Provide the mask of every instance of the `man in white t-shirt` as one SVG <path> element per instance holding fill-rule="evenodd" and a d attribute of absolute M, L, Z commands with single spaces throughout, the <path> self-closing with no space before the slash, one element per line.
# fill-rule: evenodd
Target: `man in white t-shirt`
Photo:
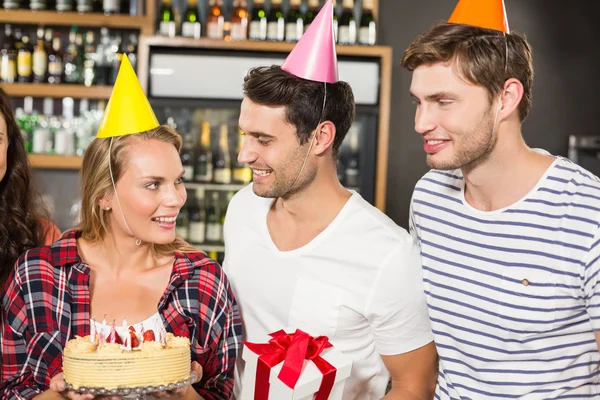
<path fill-rule="evenodd" d="M 239 304 L 244 325 L 244 340 L 252 342 L 264 341 L 268 334 L 283 328 L 299 328 L 313 335 L 327 335 L 333 345 L 353 361 L 352 373 L 344 388 L 344 400 L 377 400 L 384 397 L 391 373 L 392 388 L 385 399 L 432 399 L 436 379 L 437 359 L 424 298 L 419 251 L 411 236 L 359 195 L 344 188 L 336 176 L 336 157 L 340 146 L 353 121 L 355 110 L 354 98 L 349 84 L 335 80 L 328 83 L 311 74 L 299 78 L 290 62 L 281 66 L 255 68 L 246 75 L 239 125 L 246 137 L 238 160 L 253 168 L 253 183 L 236 194 L 229 204 L 225 224 L 225 268 Z M 236 384 L 238 393 L 244 366 L 240 357 L 236 370 Z"/>

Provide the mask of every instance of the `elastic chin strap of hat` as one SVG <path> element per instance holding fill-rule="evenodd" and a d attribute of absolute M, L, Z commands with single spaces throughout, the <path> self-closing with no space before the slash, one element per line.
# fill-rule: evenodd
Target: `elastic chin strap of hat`
<path fill-rule="evenodd" d="M 321 112 L 319 121 L 314 131 L 308 150 L 306 154 L 302 165 L 295 179 L 286 192 L 279 197 L 283 197 L 289 193 L 293 189 L 305 167 L 309 156 L 315 141 L 318 131 L 318 129 L 323 117 L 327 98 L 327 84 L 328 83 L 324 82 L 324 98 Z"/>
<path fill-rule="evenodd" d="M 491 136 L 493 139 L 496 132 L 497 122 L 498 115 L 502 105 L 502 94 L 504 93 L 504 89 L 503 89 L 500 97 L 498 106 L 495 114 L 494 123 Z M 509 55 L 508 48 L 508 37 L 506 33 L 504 31 L 503 36 L 504 34 L 505 48 L 505 76 L 507 76 L 508 72 L 508 59 Z"/>
<path fill-rule="evenodd" d="M 109 147 L 109 171 L 115 197 L 119 206 L 119 209 L 124 223 L 126 227 L 130 233 L 136 240 L 135 242 L 137 246 L 141 246 L 141 240 L 135 236 L 130 228 L 127 223 L 117 192 L 112 170 L 112 156 L 111 158 L 112 151 L 113 137 L 111 137 Z"/>

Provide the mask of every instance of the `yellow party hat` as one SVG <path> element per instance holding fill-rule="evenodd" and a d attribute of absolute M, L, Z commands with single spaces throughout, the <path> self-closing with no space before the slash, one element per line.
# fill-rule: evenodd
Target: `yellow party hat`
<path fill-rule="evenodd" d="M 96 136 L 98 138 L 104 138 L 136 134 L 158 127 L 160 125 L 143 90 L 126 54 L 123 54 L 121 58 L 121 65 L 115 83 Z"/>

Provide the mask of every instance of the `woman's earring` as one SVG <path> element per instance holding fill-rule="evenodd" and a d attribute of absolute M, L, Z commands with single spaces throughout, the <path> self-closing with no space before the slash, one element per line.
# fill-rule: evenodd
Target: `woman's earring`
<path fill-rule="evenodd" d="M 105 209 L 106 211 L 110 211 L 111 209 L 110 205 L 109 207 L 108 205 Z"/>

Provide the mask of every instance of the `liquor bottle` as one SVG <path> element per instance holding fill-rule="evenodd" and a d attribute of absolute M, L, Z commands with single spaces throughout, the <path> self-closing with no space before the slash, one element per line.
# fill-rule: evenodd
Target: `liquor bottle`
<path fill-rule="evenodd" d="M 197 189 L 190 205 L 189 212 L 189 241 L 194 244 L 201 244 L 205 242 L 206 234 L 206 211 L 204 205 L 204 189 Z"/>
<path fill-rule="evenodd" d="M 212 151 L 210 141 L 210 125 L 207 121 L 203 121 L 202 124 L 200 142 L 196 150 L 196 159 L 194 180 L 200 182 L 211 182 L 213 178 L 213 174 Z"/>
<path fill-rule="evenodd" d="M 111 40 L 108 34 L 108 29 L 104 26 L 100 31 L 100 40 L 95 51 L 96 57 L 93 56 L 94 53 L 86 49 L 84 59 L 91 59 L 95 65 L 95 81 L 97 85 L 108 85 L 111 77 L 112 57 L 114 57 L 114 53 L 111 48 Z"/>
<path fill-rule="evenodd" d="M 4 0 L 3 3 L 3 8 L 7 10 L 19 9 L 21 6 L 20 1 L 18 0 Z"/>
<path fill-rule="evenodd" d="M 234 162 L 233 173 L 233 181 L 237 183 L 248 184 L 252 179 L 252 170 L 246 164 L 239 161 L 239 155 L 242 150 L 245 136 L 241 130 L 239 130 L 237 152 L 237 156 Z"/>
<path fill-rule="evenodd" d="M 301 0 L 290 0 L 290 8 L 288 12 L 285 33 L 285 40 L 288 42 L 295 42 L 299 40 L 304 32 L 304 19 L 300 9 L 301 4 Z"/>
<path fill-rule="evenodd" d="M 201 38 L 201 25 L 199 21 L 198 6 L 197 0 L 188 0 L 187 6 L 182 24 L 181 31 L 182 36 L 187 37 L 191 37 L 197 39 Z"/>
<path fill-rule="evenodd" d="M 206 212 L 206 241 L 213 242 L 221 243 L 223 240 L 222 232 L 221 215 L 219 200 L 219 194 L 216 190 L 211 193 L 211 200 L 208 205 Z"/>
<path fill-rule="evenodd" d="M 83 61 L 82 78 L 83 84 L 87 87 L 99 84 L 110 84 L 110 70 L 111 66 L 104 57 L 106 57 L 107 53 L 106 47 L 102 47 L 99 44 L 97 48 L 94 47 L 94 31 L 87 31 L 85 35 L 85 45 L 83 51 Z M 101 31 L 103 36 L 101 40 L 106 41 L 107 33 L 107 29 L 102 27 Z M 103 48 L 103 54 L 99 51 Z M 99 80 L 101 76 L 103 80 Z"/>
<path fill-rule="evenodd" d="M 47 4 L 46 0 L 31 0 L 30 3 L 30 9 L 34 11 L 45 10 L 47 9 Z"/>
<path fill-rule="evenodd" d="M 132 33 L 133 34 L 129 34 L 128 38 L 128 42 L 126 48 L 126 52 L 128 56 L 130 62 L 134 71 L 137 71 L 137 61 L 138 57 L 137 54 L 138 44 L 138 40 L 137 35 Z"/>
<path fill-rule="evenodd" d="M 121 62 L 121 58 L 123 55 L 122 37 L 119 32 L 113 39 L 111 45 L 112 54 L 111 55 L 110 71 L 109 80 L 109 85 L 113 85 L 116 81 L 117 76 L 120 69 Z"/>
<path fill-rule="evenodd" d="M 56 0 L 56 9 L 59 13 L 71 11 L 73 10 L 73 2 L 70 0 Z"/>
<path fill-rule="evenodd" d="M 75 147 L 74 110 L 74 100 L 70 97 L 65 97 L 62 102 L 63 116 L 60 125 L 55 134 L 54 145 L 54 150 L 55 154 L 69 156 L 75 154 Z"/>
<path fill-rule="evenodd" d="M 336 44 L 338 43 L 339 35 L 339 20 L 338 18 L 336 4 L 336 0 L 333 0 L 334 9 L 333 10 L 333 28 L 334 40 Z"/>
<path fill-rule="evenodd" d="M 214 160 L 214 182 L 222 184 L 227 184 L 231 183 L 231 160 L 228 142 L 228 125 L 225 123 L 221 123 L 219 135 L 219 144 L 215 159 Z"/>
<path fill-rule="evenodd" d="M 76 40 L 77 32 L 75 27 L 69 33 L 69 41 L 64 56 L 63 54 L 64 76 L 64 83 L 77 84 L 81 82 L 82 78 L 82 65 Z"/>
<path fill-rule="evenodd" d="M 376 44 L 377 29 L 377 25 L 375 19 L 373 15 L 373 0 L 363 0 L 362 4 L 363 8 L 360 24 L 359 30 L 358 39 L 359 44 L 372 46 Z"/>
<path fill-rule="evenodd" d="M 360 175 L 359 152 L 359 134 L 358 130 L 353 127 L 349 130 L 350 138 L 350 142 L 349 151 L 346 158 L 344 167 L 345 185 L 350 188 L 356 188 L 360 186 Z"/>
<path fill-rule="evenodd" d="M 249 36 L 250 40 L 266 40 L 267 36 L 267 21 L 265 8 L 264 4 L 264 0 L 255 0 L 254 3 L 252 13 L 250 20 Z"/>
<path fill-rule="evenodd" d="M 92 12 L 93 10 L 93 4 L 92 0 L 77 0 L 76 3 L 76 8 L 77 12 L 81 13 L 85 13 Z"/>
<path fill-rule="evenodd" d="M 163 36 L 174 37 L 176 34 L 176 29 L 175 20 L 172 3 L 172 0 L 162 0 L 161 5 L 159 12 L 159 22 L 158 33 Z"/>
<path fill-rule="evenodd" d="M 281 8 L 282 0 L 271 0 L 271 8 L 269 14 L 267 18 L 267 40 L 276 41 L 284 41 L 285 37 L 285 20 L 283 12 Z"/>
<path fill-rule="evenodd" d="M 304 27 L 304 31 L 307 31 L 306 30 L 314 20 L 320 9 L 319 0 L 308 0 L 308 8 L 305 16 Z"/>
<path fill-rule="evenodd" d="M 211 39 L 222 40 L 224 36 L 224 29 L 223 31 L 224 20 L 222 2 L 222 0 L 210 0 L 209 6 L 209 10 L 207 20 L 207 37 Z"/>
<path fill-rule="evenodd" d="M 184 205 L 180 210 L 176 218 L 176 229 L 175 227 L 176 235 L 185 241 L 189 241 L 189 216 L 188 207 L 189 205 L 187 200 Z"/>
<path fill-rule="evenodd" d="M 103 0 L 103 11 L 105 15 L 118 14 L 120 13 L 120 4 L 119 0 Z"/>
<path fill-rule="evenodd" d="M 180 154 L 181 161 L 184 171 L 184 181 L 189 182 L 193 181 L 194 175 L 194 147 L 191 141 L 191 135 L 186 135 L 184 141 Z"/>
<path fill-rule="evenodd" d="M 18 51 L 17 56 L 17 66 L 18 82 L 32 82 L 32 55 L 33 49 L 30 43 L 29 35 L 24 35 L 22 38 L 22 44 Z"/>
<path fill-rule="evenodd" d="M 38 36 L 37 43 L 34 48 L 32 59 L 33 81 L 37 83 L 46 82 L 47 64 L 48 58 L 43 36 L 44 32 L 43 28 L 39 28 L 37 35 Z"/>
<path fill-rule="evenodd" d="M 5 33 L 4 42 L 0 51 L 0 81 L 7 83 L 13 83 L 17 81 L 17 51 L 15 47 L 11 25 L 7 24 L 5 27 Z"/>
<path fill-rule="evenodd" d="M 48 83 L 56 84 L 61 83 L 62 79 L 63 71 L 63 57 L 61 53 L 61 40 L 59 36 L 55 36 L 52 41 L 52 49 L 48 53 Z"/>
<path fill-rule="evenodd" d="M 231 40 L 247 40 L 248 36 L 248 14 L 246 0 L 234 0 L 233 7 L 233 11 L 231 19 Z"/>
<path fill-rule="evenodd" d="M 357 36 L 357 32 L 356 21 L 354 17 L 353 11 L 354 7 L 354 0 L 343 0 L 343 12 L 340 19 L 338 31 L 338 43 L 340 44 L 351 45 L 356 44 Z"/>

